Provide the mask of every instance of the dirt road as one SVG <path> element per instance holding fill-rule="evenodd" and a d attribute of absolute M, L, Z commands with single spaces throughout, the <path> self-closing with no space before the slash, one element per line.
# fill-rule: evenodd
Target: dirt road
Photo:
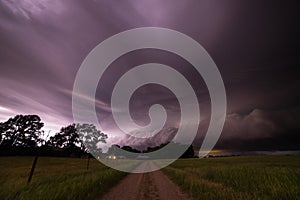
<path fill-rule="evenodd" d="M 106 194 L 100 199 L 105 200 L 165 200 L 183 200 L 192 199 L 187 195 L 182 192 L 179 187 L 175 184 L 164 174 L 160 171 L 156 171 L 154 172 L 138 174 L 130 174 L 121 181 L 118 185 L 113 188 Z"/>
<path fill-rule="evenodd" d="M 143 161 L 140 165 L 133 170 L 135 173 L 130 174 L 122 180 L 121 180 L 119 184 L 111 189 L 108 193 L 104 195 L 101 199 L 106 200 L 159 200 L 183 200 L 192 199 L 188 195 L 184 194 L 178 186 L 174 183 L 164 174 L 160 170 L 156 171 L 158 165 L 154 164 L 154 162 L 150 161 Z M 154 171 L 149 173 L 136 173 L 139 172 L 143 172 L 145 171 Z"/>

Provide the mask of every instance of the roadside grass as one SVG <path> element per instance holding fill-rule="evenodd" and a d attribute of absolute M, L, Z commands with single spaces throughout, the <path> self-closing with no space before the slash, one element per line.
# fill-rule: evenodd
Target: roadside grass
<path fill-rule="evenodd" d="M 280 200 L 287 199 L 300 199 L 300 156 L 243 156 L 239 157 L 208 158 L 202 159 L 180 159 L 162 170 L 166 174 L 184 190 L 197 199 L 241 199 L 245 200 L 264 199 Z"/>
<path fill-rule="evenodd" d="M 90 159 L 89 171 L 86 168 L 88 159 L 70 158 L 39 157 L 31 183 L 27 185 L 28 176 L 34 157 L 0 157 L 0 199 L 18 199 L 22 200 L 31 199 L 93 199 L 99 197 L 107 191 L 111 187 L 115 185 L 127 173 L 120 172 L 109 168 L 99 162 L 95 159 Z"/>

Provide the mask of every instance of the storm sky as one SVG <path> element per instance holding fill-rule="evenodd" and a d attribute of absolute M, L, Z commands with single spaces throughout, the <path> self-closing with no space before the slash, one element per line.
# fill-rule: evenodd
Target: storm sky
<path fill-rule="evenodd" d="M 227 94 L 227 115 L 224 129 L 216 148 L 227 149 L 247 149 L 251 150 L 262 149 L 270 150 L 293 149 L 300 149 L 300 95 L 299 16 L 297 1 L 248 1 L 232 0 L 228 1 L 164 0 L 131 0 L 115 1 L 93 0 L 0 0 L 0 121 L 4 121 L 17 114 L 38 114 L 45 124 L 44 130 L 52 130 L 52 135 L 61 128 L 73 122 L 72 111 L 72 90 L 76 74 L 83 60 L 94 47 L 112 35 L 133 28 L 153 26 L 174 29 L 191 37 L 204 47 L 216 63 L 223 78 Z M 96 97 L 96 105 L 99 121 L 109 137 L 108 144 L 116 143 L 138 147 L 158 145 L 172 139 L 176 132 L 180 115 L 180 107 L 174 95 L 166 88 L 156 85 L 148 85 L 137 90 L 131 100 L 131 113 L 134 120 L 141 125 L 149 124 L 148 108 L 155 103 L 162 104 L 167 109 L 168 119 L 165 127 L 158 135 L 149 140 L 140 140 L 121 134 L 112 117 L 110 106 L 111 94 L 114 85 L 122 75 L 135 66 L 151 62 L 162 63 L 173 67 L 188 79 L 197 95 L 201 112 L 201 117 L 198 134 L 194 142 L 195 147 L 200 146 L 210 118 L 210 98 L 204 81 L 188 62 L 169 52 L 151 49 L 129 52 L 115 61 L 101 78 Z"/>

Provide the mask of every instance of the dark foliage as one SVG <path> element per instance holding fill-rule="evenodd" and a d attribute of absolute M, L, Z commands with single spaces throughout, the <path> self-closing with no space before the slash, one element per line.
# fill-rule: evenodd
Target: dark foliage
<path fill-rule="evenodd" d="M 36 147 L 43 141 L 41 138 L 42 132 L 41 128 L 45 125 L 41 121 L 40 117 L 36 115 L 18 115 L 12 118 L 11 118 L 7 121 L 0 124 L 1 146 L 12 147 L 19 147 L 17 146 L 25 147 L 29 147 L 31 148 Z"/>
<path fill-rule="evenodd" d="M 53 136 L 50 137 L 48 141 L 44 141 L 41 137 L 43 133 L 41 129 L 44 124 L 38 115 L 18 115 L 5 122 L 0 123 L 0 156 L 19 155 L 23 155 L 34 156 L 38 155 L 43 156 L 64 156 L 79 157 L 90 153 L 94 155 L 102 155 L 102 151 L 98 146 L 99 143 L 106 143 L 108 136 L 97 129 L 95 125 L 91 124 L 71 124 L 65 127 L 62 127 L 60 131 Z M 181 158 L 189 158 L 194 157 L 194 150 L 192 145 L 188 147 L 184 145 L 171 142 L 171 143 L 164 144 L 154 147 L 149 147 L 143 151 L 137 150 L 130 146 L 125 146 L 121 147 L 117 145 L 112 145 L 109 149 L 106 155 L 111 155 L 122 156 L 130 158 L 136 158 L 136 155 L 143 153 L 153 152 L 153 158 L 175 158 L 176 154 L 172 155 L 172 152 L 182 149 L 187 149 Z M 172 151 L 165 151 L 164 148 L 168 144 Z M 126 152 L 137 153 L 137 154 L 126 154 Z"/>

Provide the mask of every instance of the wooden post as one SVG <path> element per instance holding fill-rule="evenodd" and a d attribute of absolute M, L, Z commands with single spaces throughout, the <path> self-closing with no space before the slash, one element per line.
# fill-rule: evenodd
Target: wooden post
<path fill-rule="evenodd" d="M 27 184 L 29 184 L 31 180 L 34 173 L 35 168 L 38 158 L 38 156 L 35 156 L 32 166 L 28 179 Z"/>
<path fill-rule="evenodd" d="M 87 171 L 89 169 L 90 157 L 88 154 L 87 167 Z"/>

